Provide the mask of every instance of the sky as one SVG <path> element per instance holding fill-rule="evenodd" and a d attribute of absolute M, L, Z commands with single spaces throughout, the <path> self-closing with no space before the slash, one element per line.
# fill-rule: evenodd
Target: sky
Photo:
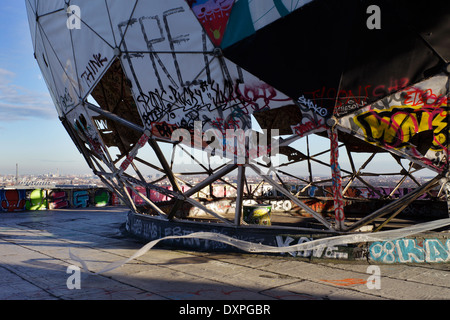
<path fill-rule="evenodd" d="M 34 57 L 30 32 L 24 0 L 0 0 L 1 7 L 0 14 L 0 175 L 15 174 L 17 163 L 19 168 L 19 174 L 44 174 L 48 173 L 73 174 L 90 174 L 91 170 L 64 129 L 58 118 L 56 110 Z"/>

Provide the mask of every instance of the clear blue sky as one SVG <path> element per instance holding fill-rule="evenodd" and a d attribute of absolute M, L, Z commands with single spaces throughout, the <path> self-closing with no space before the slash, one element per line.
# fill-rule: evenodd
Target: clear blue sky
<path fill-rule="evenodd" d="M 0 14 L 0 174 L 15 174 L 16 163 L 19 163 L 19 174 L 32 174 L 55 173 L 59 170 L 61 174 L 70 173 L 83 174 L 92 172 L 71 140 L 60 122 L 44 81 L 33 55 L 33 50 L 24 0 L 0 0 L 1 7 Z"/>

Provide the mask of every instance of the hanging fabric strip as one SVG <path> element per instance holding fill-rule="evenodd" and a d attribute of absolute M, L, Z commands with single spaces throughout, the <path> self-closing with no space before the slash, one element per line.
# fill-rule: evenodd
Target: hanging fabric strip
<path fill-rule="evenodd" d="M 149 242 L 127 259 L 111 263 L 99 271 L 92 273 L 101 274 L 110 271 L 122 266 L 131 261 L 138 258 L 148 252 L 160 241 L 172 239 L 187 239 L 191 238 L 208 240 L 220 242 L 240 249 L 249 253 L 285 253 L 310 250 L 335 246 L 359 243 L 381 241 L 390 241 L 414 235 L 423 232 L 432 230 L 450 225 L 450 218 L 443 219 L 419 224 L 412 226 L 394 230 L 385 231 L 374 233 L 360 233 L 330 237 L 285 247 L 277 247 L 254 243 L 233 238 L 219 233 L 203 232 L 198 232 L 182 236 L 170 236 L 154 240 Z M 69 249 L 69 254 L 71 259 L 80 263 L 85 271 L 89 271 L 88 267 L 85 261 L 73 253 Z"/>

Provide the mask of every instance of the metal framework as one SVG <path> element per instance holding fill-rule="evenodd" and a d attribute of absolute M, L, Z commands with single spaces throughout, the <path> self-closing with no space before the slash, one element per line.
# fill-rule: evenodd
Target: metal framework
<path fill-rule="evenodd" d="M 150 216 L 165 222 L 207 223 L 236 230 L 255 228 L 261 232 L 342 234 L 370 230 L 374 232 L 398 225 L 400 214 L 414 203 L 427 202 L 422 208 L 448 215 L 448 183 L 450 52 L 446 46 L 448 26 L 448 1 L 383 1 L 383 29 L 373 30 L 366 25 L 367 1 L 273 1 L 195 1 L 185 0 L 151 1 L 115 1 L 25 0 L 35 56 L 46 82 L 62 123 L 93 172 L 138 216 Z M 248 225 L 243 216 L 243 207 L 249 203 L 270 203 L 288 200 L 288 208 L 272 212 L 271 226 Z M 223 137 L 210 132 L 229 128 L 248 131 L 244 135 L 222 143 Z M 397 180 L 388 190 L 373 183 L 373 177 L 390 177 Z M 388 159 L 381 168 L 369 169 L 382 155 Z M 217 194 L 213 188 L 219 184 L 233 193 Z M 429 170 L 429 178 L 418 177 L 423 170 Z M 252 119 L 260 125 L 262 133 L 254 129 Z M 218 161 L 228 147 L 233 150 Z M 227 209 L 220 208 L 221 201 L 227 201 Z M 149 172 L 158 173 L 157 178 L 149 178 Z M 433 215 L 424 214 L 422 218 L 433 219 Z M 182 133 L 173 140 L 176 129 Z M 258 157 L 250 152 L 256 146 Z M 299 40 L 304 47 L 298 51 Z"/>
<path fill-rule="evenodd" d="M 301 139 L 297 136 L 281 137 L 277 142 L 281 148 L 289 145 L 289 154 L 288 159 L 275 165 L 260 160 L 248 160 L 243 164 L 237 164 L 231 158 L 216 167 L 204 163 L 195 157 L 196 150 L 187 147 L 175 141 L 152 137 L 146 129 L 88 102 L 84 102 L 87 108 L 107 120 L 110 131 L 115 122 L 143 136 L 130 149 L 116 155 L 115 160 L 107 150 L 103 150 L 108 157 L 101 157 L 84 142 L 62 118 L 63 123 L 95 174 L 110 188 L 136 213 L 148 215 L 157 215 L 161 219 L 169 221 L 174 220 L 207 221 L 233 227 L 245 226 L 242 216 L 242 208 L 248 200 L 261 203 L 267 203 L 275 199 L 288 199 L 301 210 L 295 213 L 285 212 L 277 217 L 282 221 L 277 224 L 277 218 L 273 216 L 273 224 L 263 228 L 286 230 L 293 232 L 309 232 L 344 233 L 353 232 L 371 223 L 374 227 L 372 231 L 379 231 L 414 201 L 425 194 L 429 196 L 428 201 L 444 201 L 446 197 L 445 188 L 446 178 L 439 174 L 420 181 L 414 174 L 424 169 L 410 161 L 407 167 L 393 154 L 391 164 L 399 166 L 399 171 L 383 172 L 365 171 L 380 150 L 370 153 L 362 153 L 366 158 L 358 168 L 355 163 L 354 156 L 361 157 L 361 153 L 356 154 L 349 150 L 349 146 L 337 141 L 338 128 L 329 128 L 330 146 L 312 155 L 310 143 L 312 136 L 307 136 Z M 372 212 L 362 212 L 348 217 L 344 215 L 343 201 L 354 201 L 364 203 L 386 201 L 385 205 Z M 177 149 L 197 164 L 200 170 L 195 172 L 175 172 Z M 390 194 L 381 194 L 379 188 L 367 180 L 374 177 L 391 177 L 397 179 L 397 183 L 389 190 Z M 248 185 L 249 173 L 256 174 L 259 179 L 258 187 L 267 184 L 274 190 L 276 195 L 255 195 L 257 188 L 251 190 Z M 348 194 L 349 189 L 358 182 L 367 190 L 376 196 L 378 200 L 355 198 Z M 219 201 L 224 198 L 229 199 L 235 206 L 235 211 L 225 213 L 212 209 L 208 204 Z M 232 197 L 218 197 L 214 195 L 212 185 L 219 183 L 235 190 L 236 195 Z M 308 200 L 333 202 L 333 208 L 327 212 L 316 211 L 306 204 Z M 314 179 L 313 164 L 327 168 L 331 174 L 328 178 Z M 159 163 L 150 162 L 140 157 L 139 153 L 145 145 L 151 149 Z M 165 195 L 169 200 L 160 203 L 150 200 L 149 189 Z M 138 166 L 160 172 L 161 176 L 151 182 Z M 302 191 L 312 187 L 322 191 L 322 196 L 303 196 Z M 186 209 L 186 204 L 204 212 L 201 219 L 197 216 L 191 217 Z M 409 181 L 410 191 L 397 199 L 394 194 Z M 338 151 L 347 155 L 349 168 L 341 168 Z M 292 192 L 286 179 L 295 180 L 304 187 Z M 196 183 L 189 183 L 184 177 L 193 175 L 202 176 L 203 180 Z M 292 146 L 295 141 L 305 142 L 306 154 Z M 297 169 L 293 172 L 289 169 L 300 163 L 306 163 L 307 172 Z M 230 183 L 225 177 L 230 174 L 237 175 L 236 184 Z M 131 191 L 145 203 L 138 206 L 132 198 Z M 160 144 L 170 146 L 172 153 L 166 153 L 161 150 Z M 143 193 L 136 187 L 143 187 L 147 192 Z M 321 159 L 329 155 L 329 162 Z M 336 184 L 338 188 L 326 188 Z M 208 193 L 202 192 L 206 188 L 210 188 Z M 323 137 L 321 142 L 328 141 Z M 181 186 L 187 187 L 185 192 Z"/>

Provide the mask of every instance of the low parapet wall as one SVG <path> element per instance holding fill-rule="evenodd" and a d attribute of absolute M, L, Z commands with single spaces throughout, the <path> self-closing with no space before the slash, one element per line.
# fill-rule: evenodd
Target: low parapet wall
<path fill-rule="evenodd" d="M 206 223 L 184 223 L 177 221 L 166 221 L 149 216 L 136 214 L 129 212 L 127 218 L 126 229 L 128 233 L 144 242 L 162 240 L 164 245 L 177 248 L 186 248 L 194 250 L 218 252 L 244 250 L 253 246 L 255 250 L 262 246 L 268 246 L 272 250 L 266 251 L 269 253 L 311 260 L 318 259 L 354 261 L 361 260 L 371 263 L 389 264 L 400 263 L 450 263 L 450 232 L 418 232 L 413 236 L 413 228 L 419 229 L 424 227 L 418 226 L 412 226 L 401 235 L 392 236 L 389 232 L 379 232 L 376 237 L 383 240 L 369 240 L 370 234 L 354 234 L 331 237 L 323 234 L 301 233 L 295 234 L 281 230 L 248 227 L 244 228 L 235 228 Z M 194 235 L 203 233 L 223 235 L 244 243 L 244 246 L 233 245 L 228 242 L 219 242 L 214 236 L 198 238 Z M 448 218 L 433 222 L 447 227 L 450 223 Z M 193 237 L 185 237 L 189 234 Z"/>
<path fill-rule="evenodd" d="M 41 188 L 19 187 L 0 188 L 0 212 L 16 212 L 30 210 L 47 210 L 69 208 L 77 208 L 125 205 L 114 192 L 104 187 L 94 186 L 57 186 Z M 421 198 L 408 205 L 399 216 L 416 217 L 425 216 L 429 218 L 442 218 L 448 216 L 447 202 L 437 199 Z M 209 209 L 222 214 L 235 211 L 235 198 L 231 191 L 224 192 L 224 186 L 216 186 L 214 193 L 216 200 L 212 201 L 206 191 L 197 194 L 199 201 Z M 357 214 L 363 212 L 374 211 L 395 199 L 379 199 L 371 197 L 365 198 L 360 194 L 357 198 L 353 197 L 344 201 L 344 209 L 346 214 Z M 272 212 L 306 215 L 305 211 L 290 200 L 275 194 L 264 193 L 260 198 L 264 203 L 272 206 Z M 333 199 L 316 196 L 312 198 L 303 198 L 303 202 L 314 211 L 321 213 L 334 212 Z M 141 187 L 135 188 L 155 203 L 163 203 L 171 199 L 166 196 L 155 191 Z M 137 206 L 144 206 L 147 202 L 129 188 L 130 197 Z M 188 215 L 194 217 L 202 214 L 202 210 L 194 207 L 183 213 L 184 216 Z M 244 204 L 254 204 L 256 200 L 244 200 Z"/>
<path fill-rule="evenodd" d="M 357 244 L 333 246 L 306 251 L 290 251 L 283 254 L 297 257 L 353 260 L 366 259 L 378 263 L 423 263 L 450 262 L 450 232 L 428 234 L 428 236 L 408 237 L 392 240 L 368 242 Z M 0 212 L 17 212 L 31 210 L 49 210 L 69 208 L 80 208 L 124 205 L 116 195 L 106 188 L 98 187 L 62 187 L 35 189 L 8 188 L 0 189 Z M 184 224 L 176 225 L 172 223 L 166 226 L 159 225 L 168 222 L 158 221 L 142 215 L 136 215 L 130 212 L 127 221 L 128 231 L 133 235 L 144 240 L 152 240 L 167 236 L 182 235 L 197 231 L 206 231 L 221 232 L 225 230 L 216 230 L 210 226 L 194 224 Z M 248 228 L 237 238 L 250 241 L 257 240 L 257 243 L 265 243 L 278 247 L 285 247 L 315 240 L 314 235 L 292 235 L 267 233 L 260 229 L 254 233 Z M 180 245 L 202 250 L 209 249 L 216 250 L 223 249 L 227 250 L 225 245 L 217 243 L 215 247 L 212 242 L 188 239 L 179 241 L 175 240 L 172 244 Z M 219 207 L 214 209 L 228 210 L 233 207 L 232 199 L 227 201 L 225 206 L 222 199 Z M 158 202 L 162 200 L 158 194 L 154 194 L 152 200 Z M 132 192 L 132 197 L 138 204 L 140 200 Z M 165 232 L 155 232 L 161 229 Z M 282 212 L 283 205 L 279 208 Z M 285 208 L 290 207 L 286 203 Z M 234 238 L 237 235 L 231 234 Z"/>
<path fill-rule="evenodd" d="M 88 187 L 60 187 L 48 189 L 32 189 L 10 188 L 0 189 L 0 212 L 17 212 L 31 210 L 47 210 L 69 208 L 84 208 L 92 206 L 123 205 L 118 197 L 106 188 Z"/>

